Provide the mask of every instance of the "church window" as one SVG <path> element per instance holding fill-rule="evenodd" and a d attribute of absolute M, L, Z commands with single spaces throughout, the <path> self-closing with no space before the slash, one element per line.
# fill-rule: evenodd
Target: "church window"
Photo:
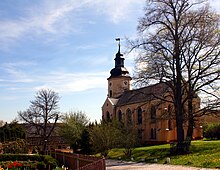
<path fill-rule="evenodd" d="M 171 130 L 172 130 L 171 120 L 169 118 L 168 123 L 168 129 Z"/>
<path fill-rule="evenodd" d="M 153 106 L 151 108 L 151 119 L 155 121 L 156 119 L 156 108 L 157 107 Z"/>
<path fill-rule="evenodd" d="M 106 120 L 109 121 L 110 121 L 111 117 L 110 119 L 110 114 L 107 110 L 106 115 Z"/>
<path fill-rule="evenodd" d="M 142 124 L 142 110 L 143 109 L 139 108 L 137 110 L 137 122 L 138 124 Z"/>
<path fill-rule="evenodd" d="M 127 123 L 128 125 L 132 123 L 132 114 L 130 109 L 127 109 Z"/>
<path fill-rule="evenodd" d="M 109 93 L 109 97 L 112 97 L 112 90 L 110 90 Z"/>
<path fill-rule="evenodd" d="M 121 123 L 122 119 L 122 113 L 120 109 L 118 112 L 118 119 Z"/>
<path fill-rule="evenodd" d="M 150 133 L 151 139 L 156 139 L 156 128 L 151 128 L 151 135 Z"/>

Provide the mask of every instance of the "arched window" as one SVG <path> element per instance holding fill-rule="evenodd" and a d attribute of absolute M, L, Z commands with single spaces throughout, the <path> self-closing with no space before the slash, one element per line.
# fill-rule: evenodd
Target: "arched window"
<path fill-rule="evenodd" d="M 122 113 L 120 109 L 118 112 L 118 121 L 122 122 L 120 121 L 122 121 Z"/>
<path fill-rule="evenodd" d="M 154 120 L 156 119 L 156 108 L 157 107 L 153 106 L 151 108 L 151 119 Z"/>
<path fill-rule="evenodd" d="M 112 97 L 112 90 L 110 90 L 109 93 L 109 97 Z"/>
<path fill-rule="evenodd" d="M 138 124 L 142 124 L 142 109 L 139 107 L 137 110 L 137 122 Z"/>
<path fill-rule="evenodd" d="M 154 136 L 154 131 L 152 127 L 151 130 L 151 136 L 150 134 L 151 138 L 152 140 Z"/>
<path fill-rule="evenodd" d="M 156 128 L 151 128 L 151 139 L 156 139 Z"/>
<path fill-rule="evenodd" d="M 106 119 L 108 122 L 111 118 L 110 119 L 110 114 L 107 110 L 106 115 Z"/>
<path fill-rule="evenodd" d="M 127 114 L 127 122 L 128 126 L 130 124 L 132 124 L 132 114 L 130 109 L 127 109 L 126 116 Z"/>

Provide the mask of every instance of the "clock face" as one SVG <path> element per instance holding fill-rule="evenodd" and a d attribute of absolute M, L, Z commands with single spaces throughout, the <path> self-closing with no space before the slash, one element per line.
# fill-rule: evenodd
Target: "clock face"
<path fill-rule="evenodd" d="M 124 85 L 127 85 L 129 83 L 126 81 L 124 81 Z"/>

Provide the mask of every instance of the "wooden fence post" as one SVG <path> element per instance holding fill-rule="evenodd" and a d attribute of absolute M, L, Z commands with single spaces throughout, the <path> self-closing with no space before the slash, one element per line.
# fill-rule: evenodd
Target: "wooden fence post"
<path fill-rule="evenodd" d="M 80 166 L 79 168 L 79 154 L 77 154 L 76 163 L 77 166 L 77 170 L 79 170 Z"/>

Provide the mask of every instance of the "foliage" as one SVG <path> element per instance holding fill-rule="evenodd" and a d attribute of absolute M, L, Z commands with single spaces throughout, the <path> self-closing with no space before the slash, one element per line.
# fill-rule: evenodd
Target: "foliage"
<path fill-rule="evenodd" d="M 11 141 L 11 142 L 4 143 L 3 150 L 4 153 L 18 154 L 21 153 L 19 154 L 23 153 L 27 153 L 28 151 L 27 145 L 28 145 L 26 140 L 17 138 L 15 141 Z"/>
<path fill-rule="evenodd" d="M 59 134 L 63 137 L 66 142 L 70 144 L 70 145 L 74 150 L 74 152 L 78 150 L 77 149 L 81 147 L 80 145 L 82 142 L 83 135 L 86 135 L 86 126 L 88 125 L 89 121 L 89 120 L 86 116 L 86 114 L 80 111 L 78 112 L 71 112 L 67 114 L 63 117 L 62 127 L 60 129 Z"/>
<path fill-rule="evenodd" d="M 45 155 L 44 157 L 44 161 L 43 161 L 47 167 L 50 166 L 50 168 L 51 169 L 52 169 L 56 168 L 58 164 L 57 160 L 52 157 L 48 155 Z M 48 169 L 49 169 L 49 168 L 46 168 Z"/>
<path fill-rule="evenodd" d="M 14 161 L 16 162 L 13 162 L 8 165 L 8 169 L 15 169 L 23 166 L 22 165 L 20 162 Z"/>
<path fill-rule="evenodd" d="M 218 139 L 219 141 L 220 137 L 220 123 L 213 124 L 209 123 L 211 124 L 206 124 L 202 127 L 204 128 L 203 135 L 205 138 L 212 139 Z"/>
<path fill-rule="evenodd" d="M 35 168 L 42 169 L 48 169 L 49 165 L 51 169 L 54 169 L 57 165 L 57 161 L 53 158 L 50 156 L 46 155 L 46 156 L 33 155 L 29 155 L 11 154 L 3 154 L 5 155 L 0 155 L 0 165 L 2 168 L 15 169 L 19 167 L 23 168 L 21 169 L 28 168 L 32 168 L 37 169 Z"/>
<path fill-rule="evenodd" d="M 83 132 L 82 135 L 80 143 L 80 153 L 83 154 L 92 154 L 93 152 L 92 147 L 93 147 L 91 142 L 90 141 L 89 129 L 92 128 L 93 125 L 89 124 L 91 125 L 86 126 L 86 127 Z"/>
<path fill-rule="evenodd" d="M 4 126 L 0 127 L 0 142 L 5 143 L 5 142 L 14 141 L 18 138 L 22 139 L 26 139 L 26 135 L 25 131 L 21 125 L 20 125 L 16 122 L 11 122 L 10 124 L 6 123 L 5 122 Z"/>
<path fill-rule="evenodd" d="M 28 125 L 29 126 L 27 126 L 29 135 L 34 135 L 40 137 L 43 144 L 43 150 L 45 153 L 47 145 L 47 142 L 54 130 L 55 126 L 57 122 L 60 117 L 60 113 L 58 110 L 59 94 L 49 89 L 42 89 L 37 92 L 34 100 L 29 102 L 31 103 L 31 104 L 27 110 L 18 112 L 19 118 Z"/>
<path fill-rule="evenodd" d="M 120 132 L 116 125 L 115 126 L 115 122 L 100 122 L 102 123 L 98 124 L 91 128 L 89 132 L 91 141 L 92 144 L 96 153 L 100 152 L 102 155 L 106 157 L 108 154 L 109 150 L 118 146 L 119 144 L 119 140 Z"/>
<path fill-rule="evenodd" d="M 139 143 L 138 132 L 137 128 L 136 128 L 130 124 L 124 125 L 126 124 L 119 123 L 118 130 L 119 128 L 120 135 L 118 136 L 120 143 L 119 141 L 119 146 L 117 147 L 121 147 L 124 148 L 124 152 L 125 156 L 129 158 L 130 157 L 131 157 L 132 152 L 136 145 L 137 146 Z"/>
<path fill-rule="evenodd" d="M 28 160 L 33 161 L 42 161 L 44 160 L 44 156 L 42 155 L 35 155 L 19 154 L 0 154 L 0 161 L 17 161 L 15 160 L 20 161 L 24 161 Z"/>
<path fill-rule="evenodd" d="M 133 159 L 138 162 L 143 160 L 144 158 L 144 162 L 149 163 L 160 163 L 162 164 L 166 162 L 166 158 L 168 157 L 172 158 L 170 163 L 176 165 L 183 165 L 199 167 L 208 168 L 219 168 L 220 166 L 220 141 L 193 141 L 192 144 L 191 148 L 190 153 L 183 155 L 170 155 L 170 147 L 168 144 L 162 145 L 151 146 L 135 148 L 132 154 Z M 114 159 L 118 159 L 118 157 L 120 157 L 125 160 L 129 160 L 124 156 L 123 150 L 122 148 L 120 149 L 113 149 L 109 152 L 108 157 Z"/>
<path fill-rule="evenodd" d="M 137 129 L 132 126 L 123 124 L 122 122 L 119 122 L 115 120 L 111 120 L 113 121 L 102 122 L 91 128 L 89 132 L 90 134 L 91 141 L 95 151 L 100 152 L 103 156 L 107 156 L 110 149 L 117 147 L 123 147 L 124 149 L 124 153 L 127 157 L 131 157 L 130 156 L 134 147 L 138 145 L 138 140 Z"/>

